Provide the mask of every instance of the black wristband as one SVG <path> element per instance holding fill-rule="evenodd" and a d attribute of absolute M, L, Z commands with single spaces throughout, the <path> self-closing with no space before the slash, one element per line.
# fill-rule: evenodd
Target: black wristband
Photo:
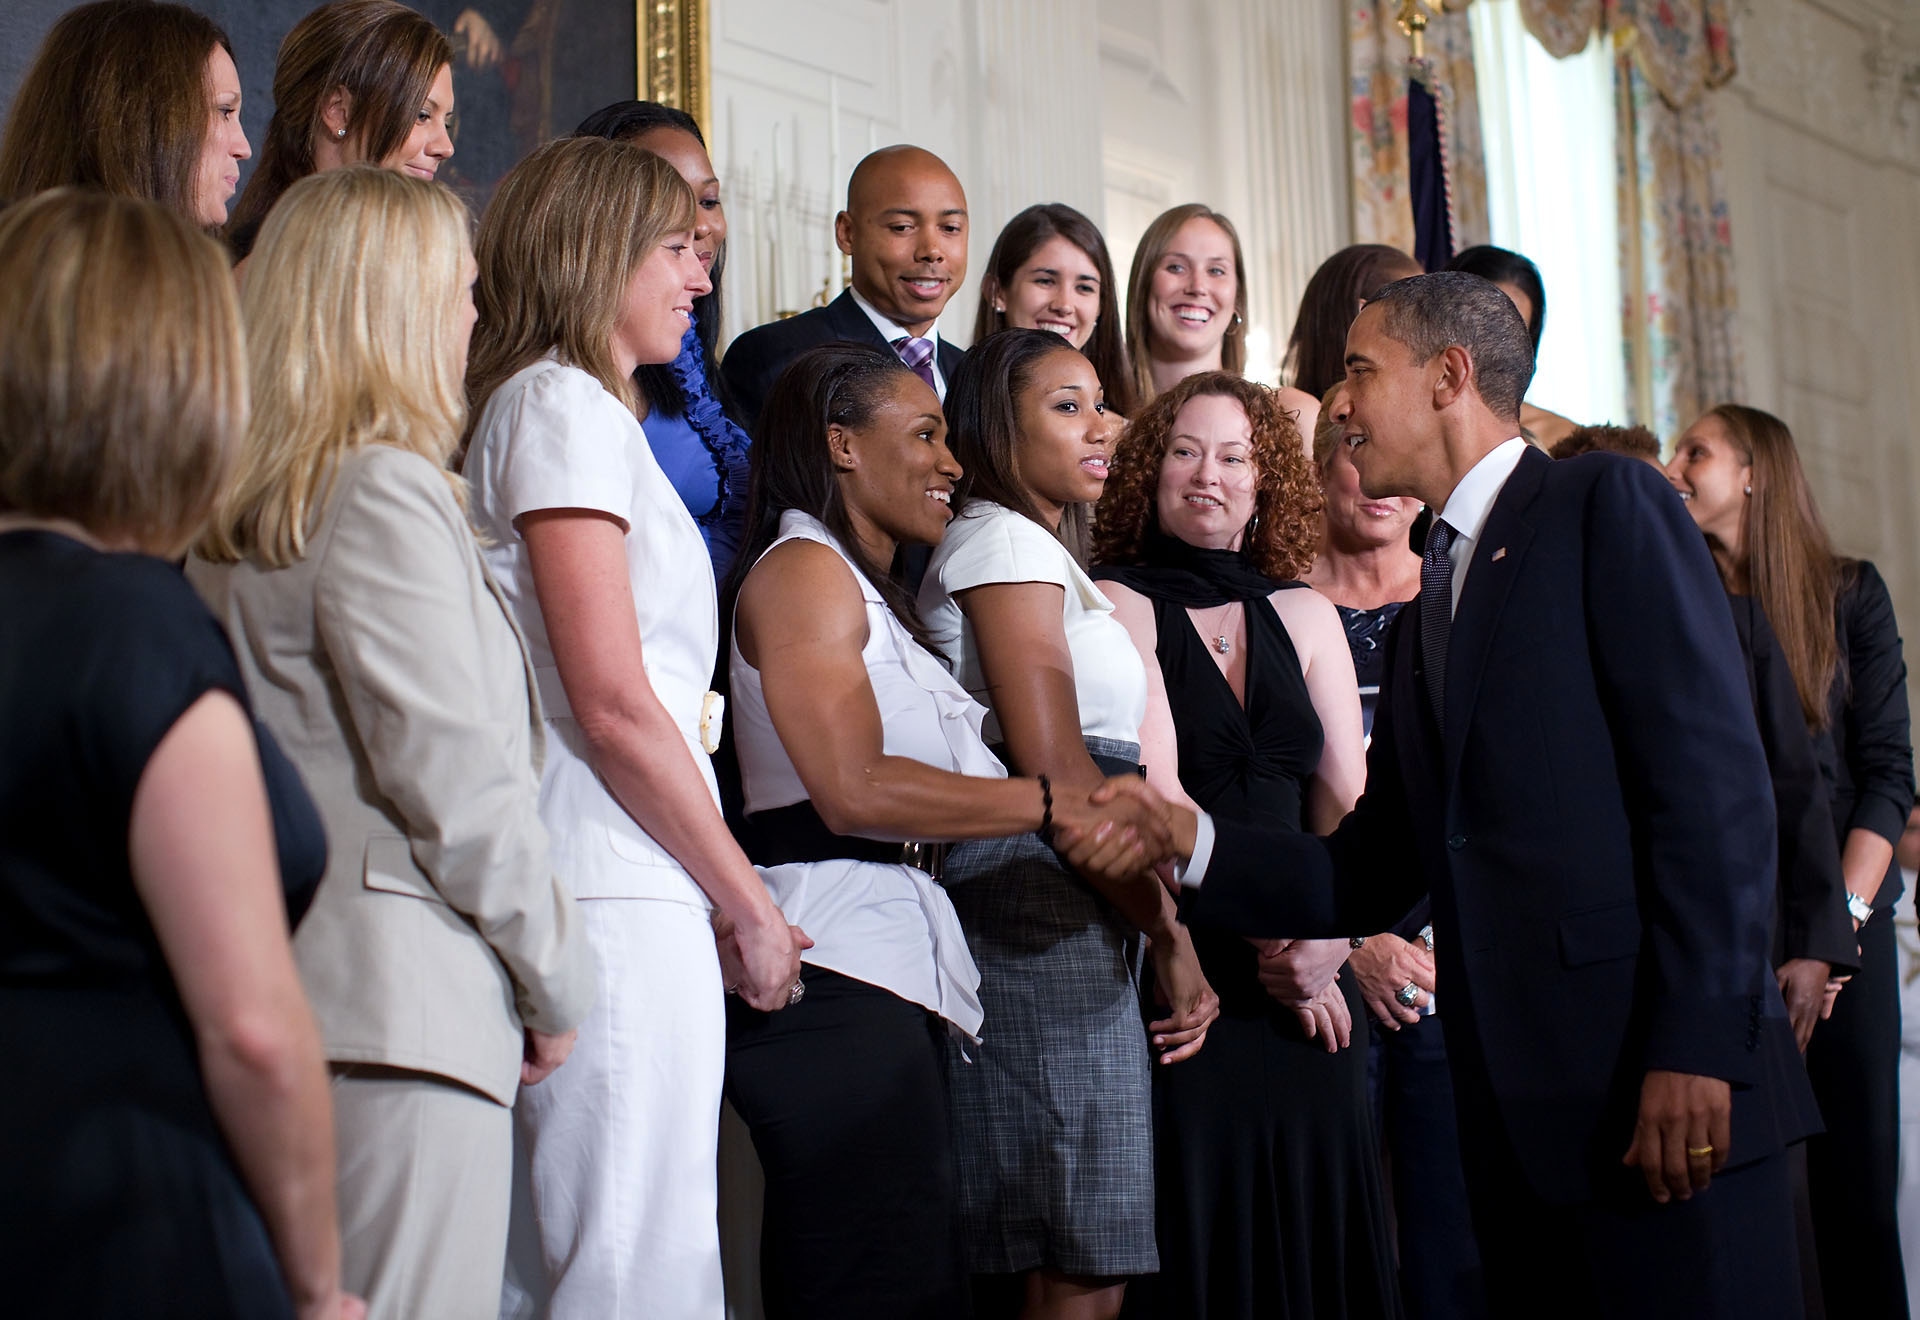
<path fill-rule="evenodd" d="M 1053 799 L 1049 777 L 1042 773 L 1037 779 L 1043 796 L 1043 816 L 1042 821 L 1036 833 L 1042 842 L 1052 846 L 1053 814 Z"/>

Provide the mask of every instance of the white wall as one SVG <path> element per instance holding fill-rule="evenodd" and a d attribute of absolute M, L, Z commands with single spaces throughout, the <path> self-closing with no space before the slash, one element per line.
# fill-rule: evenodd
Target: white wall
<path fill-rule="evenodd" d="M 1920 418 L 1920 9 L 1905 0 L 1745 0 L 1736 28 L 1737 78 L 1715 98 L 1726 164 L 1749 402 L 1782 416 L 1794 433 L 1830 531 L 1842 552 L 1873 558 L 1888 581 L 1910 645 L 1909 670 L 1920 677 L 1920 462 L 1914 454 L 1916 416 Z"/>
<path fill-rule="evenodd" d="M 1227 215 L 1240 234 L 1248 271 L 1249 322 L 1247 375 L 1273 382 L 1305 281 L 1323 259 L 1350 241 L 1344 6 L 1339 0 L 1100 0 L 1099 50 L 1103 93 L 1102 150 L 1107 234 L 1123 284 L 1137 239 L 1154 217 L 1172 205 L 1201 200 Z"/>
<path fill-rule="evenodd" d="M 944 156 L 966 187 L 971 214 L 970 277 L 941 320 L 941 332 L 965 343 L 971 331 L 979 273 L 1003 222 L 1030 203 L 1062 200 L 1103 223 L 1123 282 L 1136 238 L 1155 214 L 1173 204 L 1200 199 L 1227 213 L 1240 229 L 1250 269 L 1252 373 L 1270 378 L 1304 282 L 1318 261 L 1348 240 L 1343 25 L 1337 0 L 712 0 L 713 156 L 726 187 L 730 228 L 728 316 L 735 331 L 808 304 L 835 275 L 830 221 L 843 202 L 846 174 L 871 143 L 913 142 Z M 838 82 L 839 167 L 832 167 L 829 103 Z"/>

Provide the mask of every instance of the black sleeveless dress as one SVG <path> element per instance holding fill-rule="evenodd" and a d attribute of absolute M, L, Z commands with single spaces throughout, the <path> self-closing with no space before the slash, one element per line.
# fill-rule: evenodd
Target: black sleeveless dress
<path fill-rule="evenodd" d="M 291 1320 L 293 1310 L 266 1227 L 237 1169 L 206 1094 L 194 1035 L 131 873 L 127 836 L 135 791 L 150 756 L 180 716 L 209 690 L 248 702 L 227 636 L 175 567 L 144 555 L 103 553 L 52 532 L 21 530 L 0 539 L 0 749 L 0 1051 L 12 1073 L 0 1110 L 0 1271 L 8 1279 L 7 1315 L 198 1320 Z M 302 916 L 326 867 L 325 831 L 294 769 L 256 724 L 290 925 Z"/>
<path fill-rule="evenodd" d="M 1196 927 L 1192 932 L 1205 973 L 1221 999 L 1222 1011 L 1198 1056 L 1154 1071 L 1157 1215 L 1162 1273 L 1131 1288 L 1127 1315 L 1214 1320 L 1333 1320 L 1401 1315 L 1377 1145 L 1367 1091 L 1366 1017 L 1355 979 L 1344 970 L 1340 980 L 1354 1024 L 1354 1044 L 1329 1056 L 1258 983 L 1254 947 L 1232 933 Z M 1154 596 L 1157 648 L 1176 732 L 1181 784 L 1198 804 L 1217 816 L 1301 829 L 1305 787 L 1319 760 L 1324 738 L 1292 640 L 1268 599 L 1246 600 L 1245 708 L 1241 705 L 1180 603 Z"/>

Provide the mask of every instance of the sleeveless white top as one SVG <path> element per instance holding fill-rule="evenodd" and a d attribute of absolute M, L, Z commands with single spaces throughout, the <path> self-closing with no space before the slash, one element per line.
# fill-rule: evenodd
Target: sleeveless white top
<path fill-rule="evenodd" d="M 980 978 L 950 900 L 943 889 L 918 868 L 850 858 L 760 868 L 765 884 L 791 924 L 802 927 L 816 943 L 802 954 L 803 961 L 882 988 L 938 1014 L 975 1040 L 983 1019 L 977 993 Z M 779 537 L 768 551 L 795 538 L 818 542 L 839 554 L 862 591 L 868 634 L 862 653 L 883 723 L 883 752 L 959 774 L 1002 779 L 1007 772 L 982 739 L 980 728 L 986 713 L 928 652 L 918 644 L 828 530 L 809 515 L 790 509 L 781 517 Z M 748 814 L 794 805 L 809 797 L 768 715 L 760 673 L 746 662 L 735 645 L 730 648 L 733 732 Z"/>
<path fill-rule="evenodd" d="M 968 502 L 933 553 L 919 596 L 919 610 L 934 641 L 948 657 L 961 684 L 984 703 L 989 693 L 975 638 L 955 597 L 969 588 L 992 584 L 1042 582 L 1063 587 L 1062 625 L 1071 660 L 1083 736 L 1137 743 L 1146 708 L 1148 688 L 1144 664 L 1123 624 L 1113 617 L 1113 606 L 1061 542 L 1038 523 L 1004 506 L 977 499 Z M 996 718 L 989 713 L 984 734 L 991 743 L 1003 741 Z"/>

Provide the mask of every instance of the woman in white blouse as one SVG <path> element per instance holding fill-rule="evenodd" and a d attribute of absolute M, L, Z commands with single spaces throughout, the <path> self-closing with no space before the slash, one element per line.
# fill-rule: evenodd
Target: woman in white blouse
<path fill-rule="evenodd" d="M 540 795 L 556 868 L 579 900 L 600 969 L 599 993 L 562 1080 L 529 1093 L 518 1107 L 545 1281 L 554 1317 L 640 1314 L 718 1320 L 722 1311 L 714 1163 L 724 1058 L 723 979 L 757 1008 L 775 1009 L 798 995 L 799 932 L 791 930 L 722 822 L 709 756 L 720 732 L 718 702 L 707 690 L 718 646 L 714 584 L 700 532 L 655 460 L 632 410 L 635 365 L 672 360 L 708 281 L 692 249 L 694 196 L 670 165 L 633 145 L 571 138 L 537 149 L 507 176 L 484 216 L 476 245 L 479 314 L 467 384 L 478 417 L 465 463 L 491 565 L 525 634 L 550 732 Z"/>
<path fill-rule="evenodd" d="M 730 654 L 735 734 L 748 816 L 748 847 L 789 919 L 809 929 L 804 1003 L 773 1016 L 730 1004 L 727 1094 L 750 1128 L 768 1180 L 761 1251 L 766 1314 L 771 1318 L 881 1316 L 963 1319 L 971 1314 L 957 1233 L 954 1163 L 942 1073 L 940 1029 L 970 1043 L 983 1031 L 978 975 L 947 894 L 929 878 L 939 841 L 1024 834 L 1061 822 L 1110 823 L 1156 838 L 1162 824 L 1128 797 L 1121 812 L 1091 808 L 1084 793 L 1055 795 L 1047 777 L 1010 779 L 979 735 L 984 713 L 925 643 L 909 599 L 884 571 L 899 545 L 938 543 L 945 531 L 960 470 L 948 449 L 937 396 L 894 355 L 856 343 L 810 349 L 787 368 L 770 394 L 753 447 L 754 482 Z"/>
<path fill-rule="evenodd" d="M 1171 1012 L 1148 1028 L 1162 1064 L 1197 1052 L 1219 1007 L 1165 889 L 1081 884 L 1039 837 L 957 846 L 946 867 L 957 908 L 981 971 L 988 1022 L 974 1067 L 952 1068 L 950 1090 L 960 1161 L 962 1215 L 970 1268 L 1025 1302 L 1024 1315 L 1113 1315 L 1119 1308 L 1125 1277 L 1155 1271 L 1149 1044 L 1142 1032 L 1138 998 L 1139 936 L 1144 933 Z M 960 511 L 932 559 L 920 598 L 930 632 L 965 687 L 991 707 L 984 734 L 1016 772 L 1049 775 L 1056 799 L 1090 790 L 1102 775 L 1139 772 L 1139 734 L 1151 696 L 1144 663 L 1069 544 L 1083 540 L 1087 506 L 1100 495 L 1118 425 L 1105 415 L 1100 381 L 1087 359 L 1048 331 L 1007 329 L 974 346 L 956 377 L 947 404 L 956 454 L 967 467 Z"/>

